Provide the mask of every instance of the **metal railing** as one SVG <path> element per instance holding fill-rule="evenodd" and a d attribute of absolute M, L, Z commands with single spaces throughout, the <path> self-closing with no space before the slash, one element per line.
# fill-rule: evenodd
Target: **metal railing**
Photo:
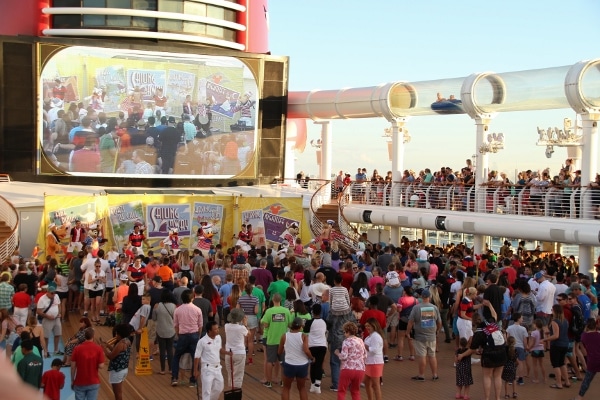
<path fill-rule="evenodd" d="M 600 191 L 590 187 L 561 186 L 480 185 L 477 189 L 475 185 L 455 184 L 436 184 L 395 182 L 390 184 L 366 182 L 362 183 L 353 183 L 346 189 L 344 197 L 340 199 L 345 205 L 356 204 L 403 207 L 500 214 L 578 219 L 589 219 L 600 218 Z"/>
<path fill-rule="evenodd" d="M 317 212 L 323 205 L 331 203 L 332 197 L 332 188 L 331 181 L 326 181 L 313 195 L 310 202 L 309 215 L 309 224 L 311 232 L 314 238 L 318 238 L 321 234 L 325 225 L 317 216 Z M 338 230 L 333 233 L 332 238 L 341 246 L 356 250 L 358 250 L 358 238 L 360 235 L 352 225 L 347 221 L 342 212 L 342 204 L 340 200 L 345 196 L 340 195 L 338 199 L 339 210 L 338 213 Z"/>
<path fill-rule="evenodd" d="M 17 210 L 14 207 L 8 200 L 1 196 L 0 197 L 0 221 L 4 221 L 11 230 L 6 238 L 0 240 L 0 260 L 5 260 L 13 255 L 14 251 L 18 246 L 18 230 L 19 218 Z"/>

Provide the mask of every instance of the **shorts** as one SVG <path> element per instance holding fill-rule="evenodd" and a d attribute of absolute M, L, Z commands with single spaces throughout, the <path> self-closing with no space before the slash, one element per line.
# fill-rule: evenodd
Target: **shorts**
<path fill-rule="evenodd" d="M 275 363 L 279 361 L 283 358 L 278 355 L 278 351 L 279 345 L 266 345 L 266 354 L 267 362 L 270 363 Z"/>
<path fill-rule="evenodd" d="M 430 357 L 434 357 L 436 353 L 436 340 L 430 341 L 425 341 L 425 342 L 417 340 L 413 340 L 414 347 L 416 356 L 423 357 L 427 356 Z"/>
<path fill-rule="evenodd" d="M 518 360 L 521 361 L 525 361 L 527 356 L 527 353 L 524 348 L 516 347 L 515 348 Z"/>
<path fill-rule="evenodd" d="M 68 297 L 68 291 L 66 292 L 59 292 L 57 291 L 56 293 L 61 301 L 62 300 L 69 298 Z"/>
<path fill-rule="evenodd" d="M 42 321 L 42 326 L 45 338 L 49 338 L 55 336 L 62 336 L 62 326 L 61 321 L 59 318 L 52 320 L 45 318 Z"/>
<path fill-rule="evenodd" d="M 552 346 L 550 348 L 550 358 L 551 364 L 553 368 L 557 368 L 561 367 L 565 365 L 565 357 L 568 351 L 568 347 L 564 347 Z"/>
<path fill-rule="evenodd" d="M 407 322 L 403 321 L 400 317 L 399 319 L 398 326 L 398 330 L 401 331 L 406 331 L 407 329 L 408 320 Z"/>
<path fill-rule="evenodd" d="M 387 318 L 387 327 L 389 332 L 390 329 L 396 329 L 399 324 L 399 313 L 397 312 L 391 316 Z"/>
<path fill-rule="evenodd" d="M 150 344 L 153 344 L 156 340 L 157 335 L 156 332 L 156 321 L 149 319 L 147 323 L 148 340 Z"/>
<path fill-rule="evenodd" d="M 463 338 L 470 339 L 473 335 L 472 321 L 470 320 L 464 319 L 459 317 L 457 320 L 456 324 L 459 334 L 459 338 Z"/>
<path fill-rule="evenodd" d="M 300 378 L 298 379 L 306 378 L 308 375 L 309 367 L 309 363 L 301 365 L 293 365 L 283 362 L 282 367 L 282 371 L 284 376 L 288 378 Z"/>
<path fill-rule="evenodd" d="M 382 377 L 383 373 L 383 368 L 384 364 L 366 364 L 365 367 L 365 375 L 372 378 L 377 378 Z"/>
<path fill-rule="evenodd" d="M 123 382 L 127 376 L 128 374 L 128 368 L 118 371 L 109 371 L 109 383 L 112 384 L 118 384 Z"/>
<path fill-rule="evenodd" d="M 532 358 L 544 358 L 545 356 L 544 351 L 542 350 L 533 350 L 531 353 Z"/>
<path fill-rule="evenodd" d="M 114 288 L 112 287 L 107 287 L 103 290 L 105 290 L 105 293 L 112 293 L 112 292 Z"/>
<path fill-rule="evenodd" d="M 258 327 L 258 319 L 256 315 L 247 315 L 247 329 L 254 329 Z"/>
<path fill-rule="evenodd" d="M 574 341 L 570 341 L 569 343 L 567 352 L 566 357 L 571 357 L 573 356 L 573 352 L 575 344 L 575 342 Z"/>
<path fill-rule="evenodd" d="M 103 295 L 103 289 L 99 290 L 88 290 L 88 296 L 90 299 L 94 299 L 97 297 L 102 297 Z"/>

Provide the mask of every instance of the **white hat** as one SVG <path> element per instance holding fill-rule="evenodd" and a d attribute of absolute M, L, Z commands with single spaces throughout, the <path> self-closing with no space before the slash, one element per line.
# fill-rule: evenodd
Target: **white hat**
<path fill-rule="evenodd" d="M 335 221 L 330 219 L 326 221 L 328 222 L 327 223 L 330 225 L 334 225 L 335 223 Z"/>
<path fill-rule="evenodd" d="M 122 273 L 121 275 L 120 273 L 119 279 L 122 281 L 127 281 L 129 279 L 127 274 L 126 273 Z"/>
<path fill-rule="evenodd" d="M 167 249 L 163 248 L 162 250 L 161 248 L 160 254 L 165 255 L 169 254 L 168 253 Z"/>

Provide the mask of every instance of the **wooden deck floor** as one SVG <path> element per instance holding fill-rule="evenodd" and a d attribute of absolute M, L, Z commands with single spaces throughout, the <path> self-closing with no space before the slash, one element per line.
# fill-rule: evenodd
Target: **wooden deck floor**
<path fill-rule="evenodd" d="M 437 399 L 453 399 L 455 394 L 455 370 L 453 366 L 453 344 L 446 344 L 442 341 L 439 345 L 438 361 L 440 380 L 433 382 L 428 369 L 426 375 L 428 379 L 426 382 L 415 382 L 409 378 L 417 374 L 417 366 L 415 362 L 408 361 L 406 356 L 404 362 L 390 361 L 384 368 L 384 384 L 382 391 L 384 399 L 408 398 L 415 399 L 425 395 L 428 400 Z M 159 361 L 155 359 L 152 363 L 154 374 L 150 376 L 135 376 L 132 367 L 124 386 L 124 399 L 128 400 L 195 399 L 196 389 L 184 385 L 177 387 L 170 387 L 170 376 L 157 374 L 160 369 Z M 262 353 L 257 353 L 252 366 L 246 366 L 243 388 L 243 398 L 251 400 L 281 399 L 281 387 L 265 388 L 260 382 L 263 376 L 263 364 Z M 519 399 L 565 400 L 575 397 L 581 382 L 574 382 L 571 389 L 556 390 L 548 387 L 554 380 L 548 379 L 546 384 L 534 384 L 527 380 L 524 386 L 517 385 L 516 389 Z M 475 400 L 484 398 L 481 382 L 481 368 L 477 365 L 472 365 L 475 384 L 471 389 L 471 398 Z M 327 375 L 322 381 L 323 390 L 321 395 L 309 393 L 309 398 L 314 399 L 331 400 L 336 399 L 337 393 L 329 391 L 330 379 Z M 101 375 L 101 387 L 99 400 L 109 400 L 114 398 L 109 384 L 107 370 L 102 370 Z M 65 337 L 71 335 L 79 317 L 77 314 L 70 314 L 70 323 L 63 326 Z M 595 398 L 600 390 L 600 379 L 596 379 L 590 387 L 587 398 Z M 106 339 L 110 339 L 111 327 L 97 327 L 97 334 Z M 299 399 L 298 393 L 293 385 L 290 399 Z M 549 357 L 545 357 L 547 373 L 551 372 Z M 325 368 L 326 374 L 329 375 L 328 357 L 326 357 Z M 396 353 L 396 349 L 392 349 L 388 352 L 393 357 Z M 361 397 L 366 399 L 366 392 L 362 388 Z M 189 379 L 189 373 L 186 373 L 185 380 Z M 513 387 L 508 387 L 511 395 Z M 503 392 L 500 398 L 504 398 Z"/>

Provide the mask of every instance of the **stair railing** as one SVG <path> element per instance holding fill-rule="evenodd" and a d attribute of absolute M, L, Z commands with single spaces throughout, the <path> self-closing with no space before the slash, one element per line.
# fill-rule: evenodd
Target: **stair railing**
<path fill-rule="evenodd" d="M 331 185 L 331 181 L 326 181 L 313 195 L 311 199 L 309 212 L 310 226 L 311 233 L 315 239 L 319 237 L 323 231 L 324 223 L 317 217 L 316 212 L 325 204 L 330 204 L 332 190 Z M 338 214 L 338 229 L 334 231 L 331 239 L 335 241 L 341 246 L 355 250 L 359 250 L 358 243 L 358 239 L 359 235 L 345 218 L 340 211 Z M 344 198 L 345 191 L 344 194 L 339 195 Z M 351 236 L 347 236 L 349 232 Z"/>
<path fill-rule="evenodd" d="M 358 243 L 361 235 L 357 230 L 345 217 L 343 213 L 344 207 L 352 201 L 353 186 L 352 184 L 345 187 L 342 193 L 338 194 L 338 203 L 339 207 L 338 216 L 339 229 L 340 233 L 344 236 L 344 245 L 354 249 L 355 251 L 359 249 Z"/>
<path fill-rule="evenodd" d="M 11 229 L 9 236 L 0 242 L 0 260 L 5 260 L 11 257 L 18 245 L 18 229 L 19 219 L 18 212 L 10 202 L 2 196 L 0 196 L 0 220 L 4 221 Z"/>

